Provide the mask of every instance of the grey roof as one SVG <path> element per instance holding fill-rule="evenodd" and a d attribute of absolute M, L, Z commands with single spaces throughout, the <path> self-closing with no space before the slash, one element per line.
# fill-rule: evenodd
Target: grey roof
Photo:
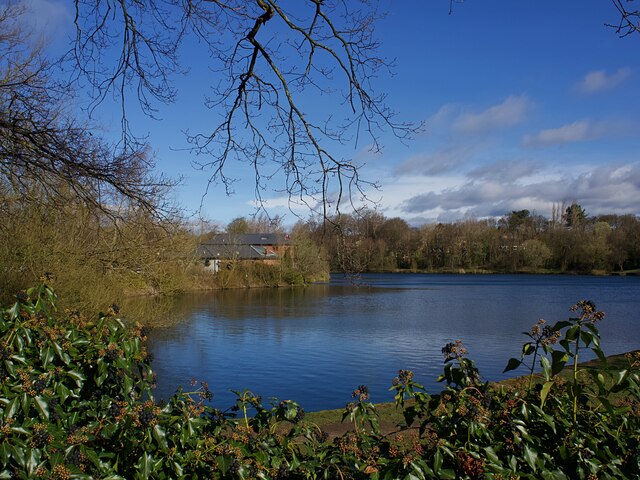
<path fill-rule="evenodd" d="M 255 233 L 253 234 L 220 234 L 216 235 L 211 239 L 204 242 L 198 247 L 198 253 L 201 258 L 216 259 L 273 259 L 280 258 L 275 251 L 265 248 L 269 246 L 290 245 L 289 235 L 273 234 L 265 234 Z"/>

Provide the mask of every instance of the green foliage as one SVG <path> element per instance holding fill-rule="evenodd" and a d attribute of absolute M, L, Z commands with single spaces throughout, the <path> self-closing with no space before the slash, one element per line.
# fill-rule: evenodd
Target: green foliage
<path fill-rule="evenodd" d="M 196 264 L 197 238 L 185 229 L 180 219 L 160 221 L 143 212 L 131 211 L 115 223 L 99 210 L 70 198 L 62 205 L 47 200 L 40 191 L 35 191 L 30 193 L 39 199 L 37 206 L 24 205 L 17 202 L 7 203 L 0 213 L 0 263 L 2 270 L 0 277 L 0 302 L 10 301 L 10 295 L 33 284 L 44 270 L 53 274 L 55 287 L 66 306 L 80 307 L 85 311 L 96 312 L 106 304 L 131 294 L 174 294 L 183 291 L 205 287 L 212 277 Z"/>
<path fill-rule="evenodd" d="M 213 284 L 216 288 L 223 289 L 263 287 L 276 287 L 284 285 L 304 285 L 304 280 L 298 271 L 284 263 L 276 264 L 269 264 L 260 260 L 247 260 L 243 261 L 235 261 L 221 262 L 221 268 L 212 278 Z"/>
<path fill-rule="evenodd" d="M 581 226 L 585 221 L 588 216 L 584 209 L 577 202 L 573 202 L 569 207 L 567 207 L 564 214 L 564 218 L 566 226 L 572 228 L 577 228 Z"/>
<path fill-rule="evenodd" d="M 250 227 L 249 223 L 246 218 L 242 217 L 235 217 L 227 226 L 226 231 L 231 234 L 245 234 L 249 233 Z"/>
<path fill-rule="evenodd" d="M 543 268 L 545 265 L 552 256 L 551 250 L 542 241 L 534 239 L 530 239 L 523 242 L 522 247 L 524 265 L 536 268 Z"/>
<path fill-rule="evenodd" d="M 226 478 L 299 479 L 303 478 L 444 479 L 576 479 L 637 478 L 640 473 L 640 380 L 638 376 L 639 355 L 632 356 L 629 368 L 614 368 L 604 361 L 596 368 L 582 368 L 577 360 L 587 348 L 603 359 L 596 322 L 604 317 L 591 302 L 583 301 L 572 307 L 578 316 L 549 327 L 541 321 L 528 332 L 520 359 L 510 359 L 508 369 L 526 366 L 531 380 L 538 364 L 542 370 L 543 384 L 524 380 L 522 387 L 481 383 L 478 370 L 459 341 L 444 346 L 444 391 L 432 396 L 413 379 L 413 373 L 402 369 L 393 383 L 396 407 L 403 413 L 402 432 L 392 436 L 380 432 L 376 407 L 369 402 L 367 386 L 361 385 L 353 393 L 354 401 L 347 405 L 342 418 L 353 424 L 353 430 L 331 440 L 320 428 L 305 420 L 304 410 L 292 400 L 266 404 L 250 391 L 236 392 L 237 402 L 227 411 L 214 410 L 207 401 L 213 397 L 206 384 L 195 385 L 192 392 L 178 392 L 165 403 L 155 403 L 152 394 L 153 374 L 144 344 L 145 330 L 138 326 L 127 328 L 119 318 L 115 304 L 93 321 L 75 312 L 57 312 L 55 292 L 44 284 L 19 295 L 16 303 L 3 311 L 0 326 L 0 478 Z M 566 381 L 563 366 L 572 365 Z"/>

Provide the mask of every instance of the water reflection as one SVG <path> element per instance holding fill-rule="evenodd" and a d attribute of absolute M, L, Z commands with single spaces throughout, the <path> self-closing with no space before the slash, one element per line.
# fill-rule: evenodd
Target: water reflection
<path fill-rule="evenodd" d="M 330 285 L 315 285 L 307 288 L 238 290 L 185 295 L 176 300 L 154 325 L 150 338 L 150 347 L 155 356 L 154 368 L 159 374 L 159 397 L 170 395 L 178 385 L 188 385 L 191 378 L 208 381 L 215 394 L 214 403 L 220 407 L 229 406 L 234 400 L 228 389 L 250 389 L 266 398 L 272 396 L 297 400 L 307 409 L 338 408 L 351 399 L 349 394 L 359 384 L 368 383 L 374 401 L 389 401 L 392 397 L 388 390 L 391 380 L 400 368 L 414 369 L 417 380 L 437 389 L 434 381 L 442 367 L 441 347 L 446 343 L 459 338 L 463 340 L 486 378 L 498 380 L 509 356 L 518 356 L 524 338 L 520 334 L 542 316 L 550 321 L 569 317 L 569 305 L 582 298 L 591 298 L 609 314 L 602 326 L 606 353 L 616 353 L 640 347 L 637 310 L 640 294 L 640 279 L 579 277 L 413 275 L 370 275 L 362 277 L 369 285 L 357 287 L 338 277 Z"/>

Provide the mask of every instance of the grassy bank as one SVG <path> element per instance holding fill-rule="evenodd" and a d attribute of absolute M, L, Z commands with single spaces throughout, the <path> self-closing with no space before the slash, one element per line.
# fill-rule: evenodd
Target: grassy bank
<path fill-rule="evenodd" d="M 309 425 L 327 432 L 331 438 L 342 435 L 349 431 L 355 430 L 353 424 L 343 420 L 345 408 L 310 412 L 306 413 L 305 420 Z M 375 410 L 378 417 L 381 432 L 385 435 L 393 435 L 411 430 L 411 425 L 407 425 L 404 415 L 404 409 L 397 406 L 395 402 L 375 403 Z M 629 370 L 636 373 L 640 372 L 640 349 L 629 353 L 606 356 L 606 362 L 607 368 L 620 371 Z M 508 389 L 526 396 L 528 377 L 518 376 L 498 382 L 490 382 L 490 388 L 495 391 L 502 389 Z M 600 369 L 603 364 L 600 359 L 580 363 L 580 381 L 587 385 L 592 385 L 590 372 Z M 567 382 L 571 379 L 573 372 L 573 367 L 567 366 L 556 375 L 558 380 Z M 611 400 L 619 404 L 627 400 L 623 391 L 611 396 Z M 544 375 L 540 373 L 534 375 L 534 381 L 536 385 L 542 385 L 545 381 Z M 438 398 L 440 393 L 435 393 L 433 398 Z"/>

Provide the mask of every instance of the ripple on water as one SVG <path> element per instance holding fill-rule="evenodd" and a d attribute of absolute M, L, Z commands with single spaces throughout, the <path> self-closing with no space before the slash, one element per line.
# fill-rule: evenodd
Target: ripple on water
<path fill-rule="evenodd" d="M 159 377 L 158 397 L 167 398 L 179 384 L 188 387 L 190 380 L 207 381 L 215 395 L 213 404 L 221 408 L 231 405 L 235 399 L 228 389 L 249 389 L 267 399 L 272 396 L 295 400 L 308 410 L 339 408 L 351 399 L 350 393 L 360 384 L 368 384 L 373 401 L 390 401 L 393 395 L 388 390 L 399 368 L 415 371 L 415 379 L 436 392 L 443 386 L 434 381 L 443 369 L 441 348 L 450 341 L 462 339 L 485 379 L 499 379 L 509 357 L 518 355 L 525 338 L 521 334 L 541 317 L 551 321 L 568 318 L 570 305 L 582 298 L 592 298 L 608 315 L 600 326 L 604 336 L 605 353 L 615 353 L 640 348 L 640 278 L 587 277 L 383 275 L 377 287 L 355 288 L 351 285 L 310 287 L 306 289 L 224 292 L 195 296 L 186 296 L 178 301 L 181 311 L 192 311 L 181 324 L 152 330 L 148 344 L 156 359 L 153 366 Z M 374 275 L 363 278 L 374 286 L 378 277 Z"/>

